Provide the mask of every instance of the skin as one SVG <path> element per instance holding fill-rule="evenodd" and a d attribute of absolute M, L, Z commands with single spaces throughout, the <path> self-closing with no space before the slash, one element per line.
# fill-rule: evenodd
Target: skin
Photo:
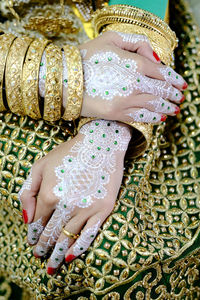
<path fill-rule="evenodd" d="M 30 190 L 24 190 L 20 197 L 22 204 L 26 223 L 32 223 L 43 217 L 42 222 L 45 227 L 51 221 L 51 216 L 59 200 L 53 193 L 53 189 L 56 183 L 55 167 L 61 164 L 63 158 L 70 153 L 70 151 L 75 142 L 83 140 L 83 135 L 79 133 L 75 138 L 62 144 L 34 164 L 32 168 L 32 182 Z M 129 43 L 124 43 L 120 37 L 114 33 L 105 33 L 100 37 L 81 46 L 80 49 L 87 49 L 87 56 L 84 58 L 87 59 L 96 52 L 103 49 L 104 50 L 114 51 L 123 58 L 130 58 L 136 60 L 141 73 L 147 76 L 166 83 L 166 81 L 159 71 L 159 67 L 164 67 L 153 57 L 153 51 L 149 45 L 144 42 L 133 45 Z M 110 176 L 110 181 L 107 187 L 107 194 L 105 199 L 101 199 L 101 203 L 94 200 L 94 205 L 91 205 L 87 210 L 82 208 L 76 207 L 72 213 L 71 218 L 65 226 L 65 229 L 77 235 L 81 230 L 89 228 L 95 224 L 100 220 L 99 227 L 101 225 L 113 209 L 123 176 L 124 158 L 127 151 L 119 151 L 116 155 L 117 164 L 116 169 Z M 135 93 L 127 98 L 118 97 L 109 105 L 105 106 L 102 99 L 93 99 L 89 97 L 83 101 L 82 116 L 95 116 L 97 111 L 101 118 L 120 121 L 132 121 L 131 118 L 127 117 L 127 113 L 131 113 L 140 108 L 145 108 L 155 112 L 155 107 L 148 102 L 155 99 L 155 95 Z M 179 103 L 183 100 L 183 96 L 181 92 L 186 86 L 185 82 L 182 78 L 182 81 L 169 83 L 180 95 Z M 65 254 L 68 263 L 74 258 L 73 249 L 75 240 L 69 237 L 69 247 Z M 57 268 L 54 268 L 50 257 L 47 267 L 47 272 L 52 275 L 56 272 Z M 34 249 L 34 255 L 38 258 L 37 247 L 45 238 L 42 233 Z M 66 237 L 62 232 L 58 238 L 58 242 L 62 241 Z M 169 115 L 175 115 L 177 110 L 177 105 L 173 104 L 174 106 L 174 113 L 170 111 Z M 119 123 L 121 127 L 125 127 L 130 128 L 127 125 Z M 172 102 L 176 99 L 170 99 Z M 160 116 L 164 115 L 160 112 Z"/>

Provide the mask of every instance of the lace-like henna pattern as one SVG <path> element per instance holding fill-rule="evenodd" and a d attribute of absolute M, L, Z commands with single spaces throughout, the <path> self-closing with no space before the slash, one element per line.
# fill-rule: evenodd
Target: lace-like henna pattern
<path fill-rule="evenodd" d="M 126 42 L 134 44 L 138 42 L 145 42 L 149 44 L 150 44 L 149 39 L 146 37 L 148 36 L 136 34 L 125 33 L 114 31 L 116 33 L 123 39 L 123 42 Z"/>
<path fill-rule="evenodd" d="M 171 113 L 175 113 L 175 109 L 173 105 L 170 102 L 166 101 L 162 98 L 160 98 L 153 100 L 147 102 L 150 104 L 154 107 L 155 111 L 156 112 L 168 114 Z"/>
<path fill-rule="evenodd" d="M 129 113 L 128 116 L 129 116 L 136 122 L 140 122 L 153 123 L 157 123 L 161 121 L 162 121 L 161 116 L 157 113 L 152 112 L 147 110 L 148 109 L 141 109 L 133 113 Z"/>
<path fill-rule="evenodd" d="M 162 74 L 166 81 L 171 84 L 176 84 L 174 83 L 181 85 L 185 84 L 184 83 L 184 81 L 172 68 L 168 67 L 163 67 L 159 69 L 161 74 Z"/>
<path fill-rule="evenodd" d="M 97 224 L 96 224 L 92 227 L 87 229 L 81 233 L 81 235 L 77 240 L 73 248 L 73 254 L 76 256 L 78 256 L 87 250 L 92 242 L 96 236 L 101 222 L 102 221 L 98 220 Z"/>
<path fill-rule="evenodd" d="M 61 264 L 65 257 L 65 253 L 66 253 L 68 249 L 69 239 L 67 238 L 60 242 L 57 242 L 55 247 L 52 253 L 50 261 L 50 266 L 54 268 L 56 268 Z"/>
<path fill-rule="evenodd" d="M 137 64 L 134 60 L 130 59 L 121 59 L 116 53 L 110 52 L 99 52 L 94 55 L 88 60 L 83 61 L 84 76 L 84 80 L 85 90 L 88 95 L 94 98 L 100 96 L 102 99 L 111 101 L 115 96 L 127 97 L 135 90 L 156 95 L 165 98 L 171 98 L 175 101 L 180 102 L 182 96 L 180 92 L 171 86 L 167 82 L 159 80 L 152 79 L 145 76 L 141 74 L 137 71 Z"/>
<path fill-rule="evenodd" d="M 39 219 L 35 222 L 28 225 L 28 242 L 31 244 L 33 244 L 37 243 L 38 240 L 44 228 L 44 226 L 42 224 L 42 218 Z"/>
<path fill-rule="evenodd" d="M 24 183 L 18 194 L 18 198 L 21 203 L 21 197 L 22 193 L 26 190 L 31 190 L 32 180 L 32 170 L 30 170 L 30 173 L 27 178 L 24 182 Z"/>

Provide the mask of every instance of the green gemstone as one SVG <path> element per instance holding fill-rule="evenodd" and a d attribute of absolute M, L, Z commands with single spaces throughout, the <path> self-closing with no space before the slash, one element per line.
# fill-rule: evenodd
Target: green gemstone
<path fill-rule="evenodd" d="M 156 120 L 156 117 L 154 117 L 153 120 Z"/>
<path fill-rule="evenodd" d="M 108 95 L 109 95 L 109 91 L 105 91 L 105 94 Z"/>
<path fill-rule="evenodd" d="M 178 79 L 179 78 L 177 74 L 176 79 Z"/>
<path fill-rule="evenodd" d="M 32 238 L 32 240 L 36 240 L 36 238 Z"/>
<path fill-rule="evenodd" d="M 71 158 L 67 161 L 72 162 L 72 159 Z"/>
<path fill-rule="evenodd" d="M 34 232 L 37 232 L 37 229 L 33 229 Z"/>
<path fill-rule="evenodd" d="M 137 82 L 140 82 L 140 79 L 138 77 Z"/>
<path fill-rule="evenodd" d="M 97 147 L 98 150 L 101 150 L 101 147 Z"/>
<path fill-rule="evenodd" d="M 67 208 L 67 205 L 65 204 L 62 206 L 65 208 Z"/>
<path fill-rule="evenodd" d="M 170 110 L 170 109 L 169 105 L 167 109 Z"/>
<path fill-rule="evenodd" d="M 114 131 L 117 133 L 119 133 L 119 130 Z"/>
<path fill-rule="evenodd" d="M 161 106 L 164 107 L 165 103 L 162 103 Z"/>
<path fill-rule="evenodd" d="M 98 193 L 101 193 L 101 190 L 98 190 Z"/>
<path fill-rule="evenodd" d="M 107 149 L 108 153 L 110 150 L 109 146 Z"/>
<path fill-rule="evenodd" d="M 59 191 L 62 191 L 64 189 L 61 187 L 59 187 Z"/>
<path fill-rule="evenodd" d="M 105 178 L 105 176 L 100 177 L 104 180 Z"/>
<path fill-rule="evenodd" d="M 59 259 L 57 258 L 55 258 L 55 261 L 59 261 Z"/>
<path fill-rule="evenodd" d="M 59 248 L 60 251 L 63 251 L 63 248 Z"/>
<path fill-rule="evenodd" d="M 42 250 L 39 252 L 44 253 L 44 251 Z"/>
<path fill-rule="evenodd" d="M 43 79 L 46 79 L 46 75 L 45 76 L 44 74 Z"/>
<path fill-rule="evenodd" d="M 143 118 L 145 116 L 142 114 L 140 114 L 140 118 Z"/>
<path fill-rule="evenodd" d="M 102 137 L 105 138 L 106 136 L 106 134 L 103 134 Z"/>
<path fill-rule="evenodd" d="M 125 91 L 127 90 L 127 87 L 124 87 L 122 88 L 124 92 Z"/>
<path fill-rule="evenodd" d="M 95 155 L 92 155 L 91 158 L 94 159 L 95 157 Z"/>
<path fill-rule="evenodd" d="M 168 72 L 168 75 L 171 76 L 171 72 Z"/>
<path fill-rule="evenodd" d="M 95 236 L 93 235 L 89 236 L 92 238 Z"/>
<path fill-rule="evenodd" d="M 107 123 L 107 126 L 110 126 L 110 123 Z"/>
<path fill-rule="evenodd" d="M 61 172 L 62 173 L 66 172 L 62 169 Z"/>
<path fill-rule="evenodd" d="M 93 143 L 93 140 L 88 141 L 91 143 Z"/>
<path fill-rule="evenodd" d="M 97 122 L 94 124 L 97 126 L 100 124 Z"/>
<path fill-rule="evenodd" d="M 92 92 L 95 93 L 96 91 L 96 89 L 93 89 Z"/>
<path fill-rule="evenodd" d="M 98 64 L 100 62 L 97 60 L 96 59 L 95 64 Z"/>
<path fill-rule="evenodd" d="M 80 247 L 80 250 L 83 250 L 83 247 Z"/>
<path fill-rule="evenodd" d="M 112 61 L 112 57 L 108 57 L 108 61 Z"/>
<path fill-rule="evenodd" d="M 176 93 L 176 98 L 178 95 L 178 93 Z"/>
<path fill-rule="evenodd" d="M 114 144 L 117 145 L 119 143 L 116 141 L 114 141 Z"/>
<path fill-rule="evenodd" d="M 40 63 L 40 66 L 43 66 L 44 64 L 45 63 Z"/>
<path fill-rule="evenodd" d="M 88 200 L 84 198 L 82 201 L 84 203 L 88 202 L 86 201 Z"/>
<path fill-rule="evenodd" d="M 93 133 L 93 130 L 90 130 L 90 133 Z"/>
<path fill-rule="evenodd" d="M 69 81 L 66 79 L 64 79 L 64 82 L 67 83 Z"/>
<path fill-rule="evenodd" d="M 127 63 L 126 68 L 130 68 L 130 65 L 128 64 Z"/>

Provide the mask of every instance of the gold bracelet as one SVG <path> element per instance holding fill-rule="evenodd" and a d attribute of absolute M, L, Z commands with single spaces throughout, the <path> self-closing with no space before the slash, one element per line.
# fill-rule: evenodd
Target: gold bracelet
<path fill-rule="evenodd" d="M 164 63 L 169 64 L 173 62 L 173 57 L 172 55 L 173 51 L 177 45 L 177 39 L 175 34 L 165 22 L 161 19 L 155 15 L 149 12 L 136 7 L 124 5 L 113 5 L 102 9 L 97 11 L 94 15 L 93 22 L 95 29 L 96 34 L 98 34 L 104 30 L 108 25 L 110 30 L 114 30 L 118 31 L 138 34 L 142 34 L 146 35 L 149 39 L 154 49 Z"/>
<path fill-rule="evenodd" d="M 22 77 L 22 85 L 23 103 L 25 115 L 27 115 L 34 119 L 38 119 L 42 117 L 41 116 L 39 105 L 39 86 L 38 88 L 39 80 L 39 73 L 41 58 L 43 53 L 46 46 L 50 41 L 49 40 L 41 39 L 35 39 L 31 44 L 28 50 L 23 68 Z"/>
<path fill-rule="evenodd" d="M 10 34 L 5 34 L 0 36 L 0 111 L 5 111 L 6 109 L 3 99 L 3 88 L 4 76 L 6 65 L 7 58 L 9 50 L 12 44 L 16 37 L 14 35 Z"/>
<path fill-rule="evenodd" d="M 62 74 L 63 72 L 62 53 L 61 49 L 57 46 L 51 43 L 46 48 L 46 72 L 45 91 L 44 114 L 43 118 L 48 121 L 52 121 L 52 122 L 60 119 L 61 117 L 62 99 Z"/>
<path fill-rule="evenodd" d="M 22 78 L 22 71 L 24 60 L 27 50 L 29 46 L 32 41 L 32 39 L 28 37 L 25 37 L 21 38 L 17 38 L 13 43 L 10 49 L 7 59 L 5 76 L 6 96 L 8 105 L 11 111 L 14 113 L 23 115 L 24 113 L 22 98 L 21 84 Z"/>
<path fill-rule="evenodd" d="M 78 48 L 74 46 L 67 45 L 63 47 L 66 59 L 68 72 L 68 95 L 66 107 L 64 114 L 62 118 L 69 121 L 77 119 L 80 115 L 81 110 L 82 106 L 83 94 L 83 76 L 82 61 L 79 49 Z"/>

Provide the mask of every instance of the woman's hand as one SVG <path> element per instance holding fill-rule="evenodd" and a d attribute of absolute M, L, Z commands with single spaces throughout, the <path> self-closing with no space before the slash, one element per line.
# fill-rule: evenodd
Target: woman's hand
<path fill-rule="evenodd" d="M 67 263 L 88 249 L 91 243 L 94 239 L 101 225 L 113 209 L 123 175 L 124 158 L 131 136 L 129 127 L 127 125 L 101 120 L 97 120 L 89 123 L 83 126 L 78 134 L 74 139 L 62 144 L 52 151 L 45 157 L 34 164 L 29 177 L 24 184 L 20 192 L 20 197 L 23 207 L 23 214 L 26 223 L 29 223 L 28 236 L 28 241 L 30 245 L 35 245 L 34 254 L 37 257 L 42 257 L 55 245 L 53 252 L 48 262 L 48 274 L 54 274 L 56 270 L 62 263 L 65 257 Z M 63 232 L 63 228 L 68 232 L 81 235 L 76 241 L 67 234 Z"/>
<path fill-rule="evenodd" d="M 176 115 L 180 110 L 178 106 L 172 103 L 180 104 L 185 99 L 180 90 L 187 88 L 187 84 L 182 77 L 170 68 L 159 63 L 159 59 L 153 51 L 146 36 L 113 32 L 111 31 L 103 34 L 97 38 L 81 46 L 80 47 L 83 58 L 84 82 L 85 89 L 84 98 L 81 115 L 87 117 L 95 117 L 103 119 L 114 120 L 125 122 L 133 122 L 131 121 L 156 123 L 165 119 L 165 115 Z"/>

